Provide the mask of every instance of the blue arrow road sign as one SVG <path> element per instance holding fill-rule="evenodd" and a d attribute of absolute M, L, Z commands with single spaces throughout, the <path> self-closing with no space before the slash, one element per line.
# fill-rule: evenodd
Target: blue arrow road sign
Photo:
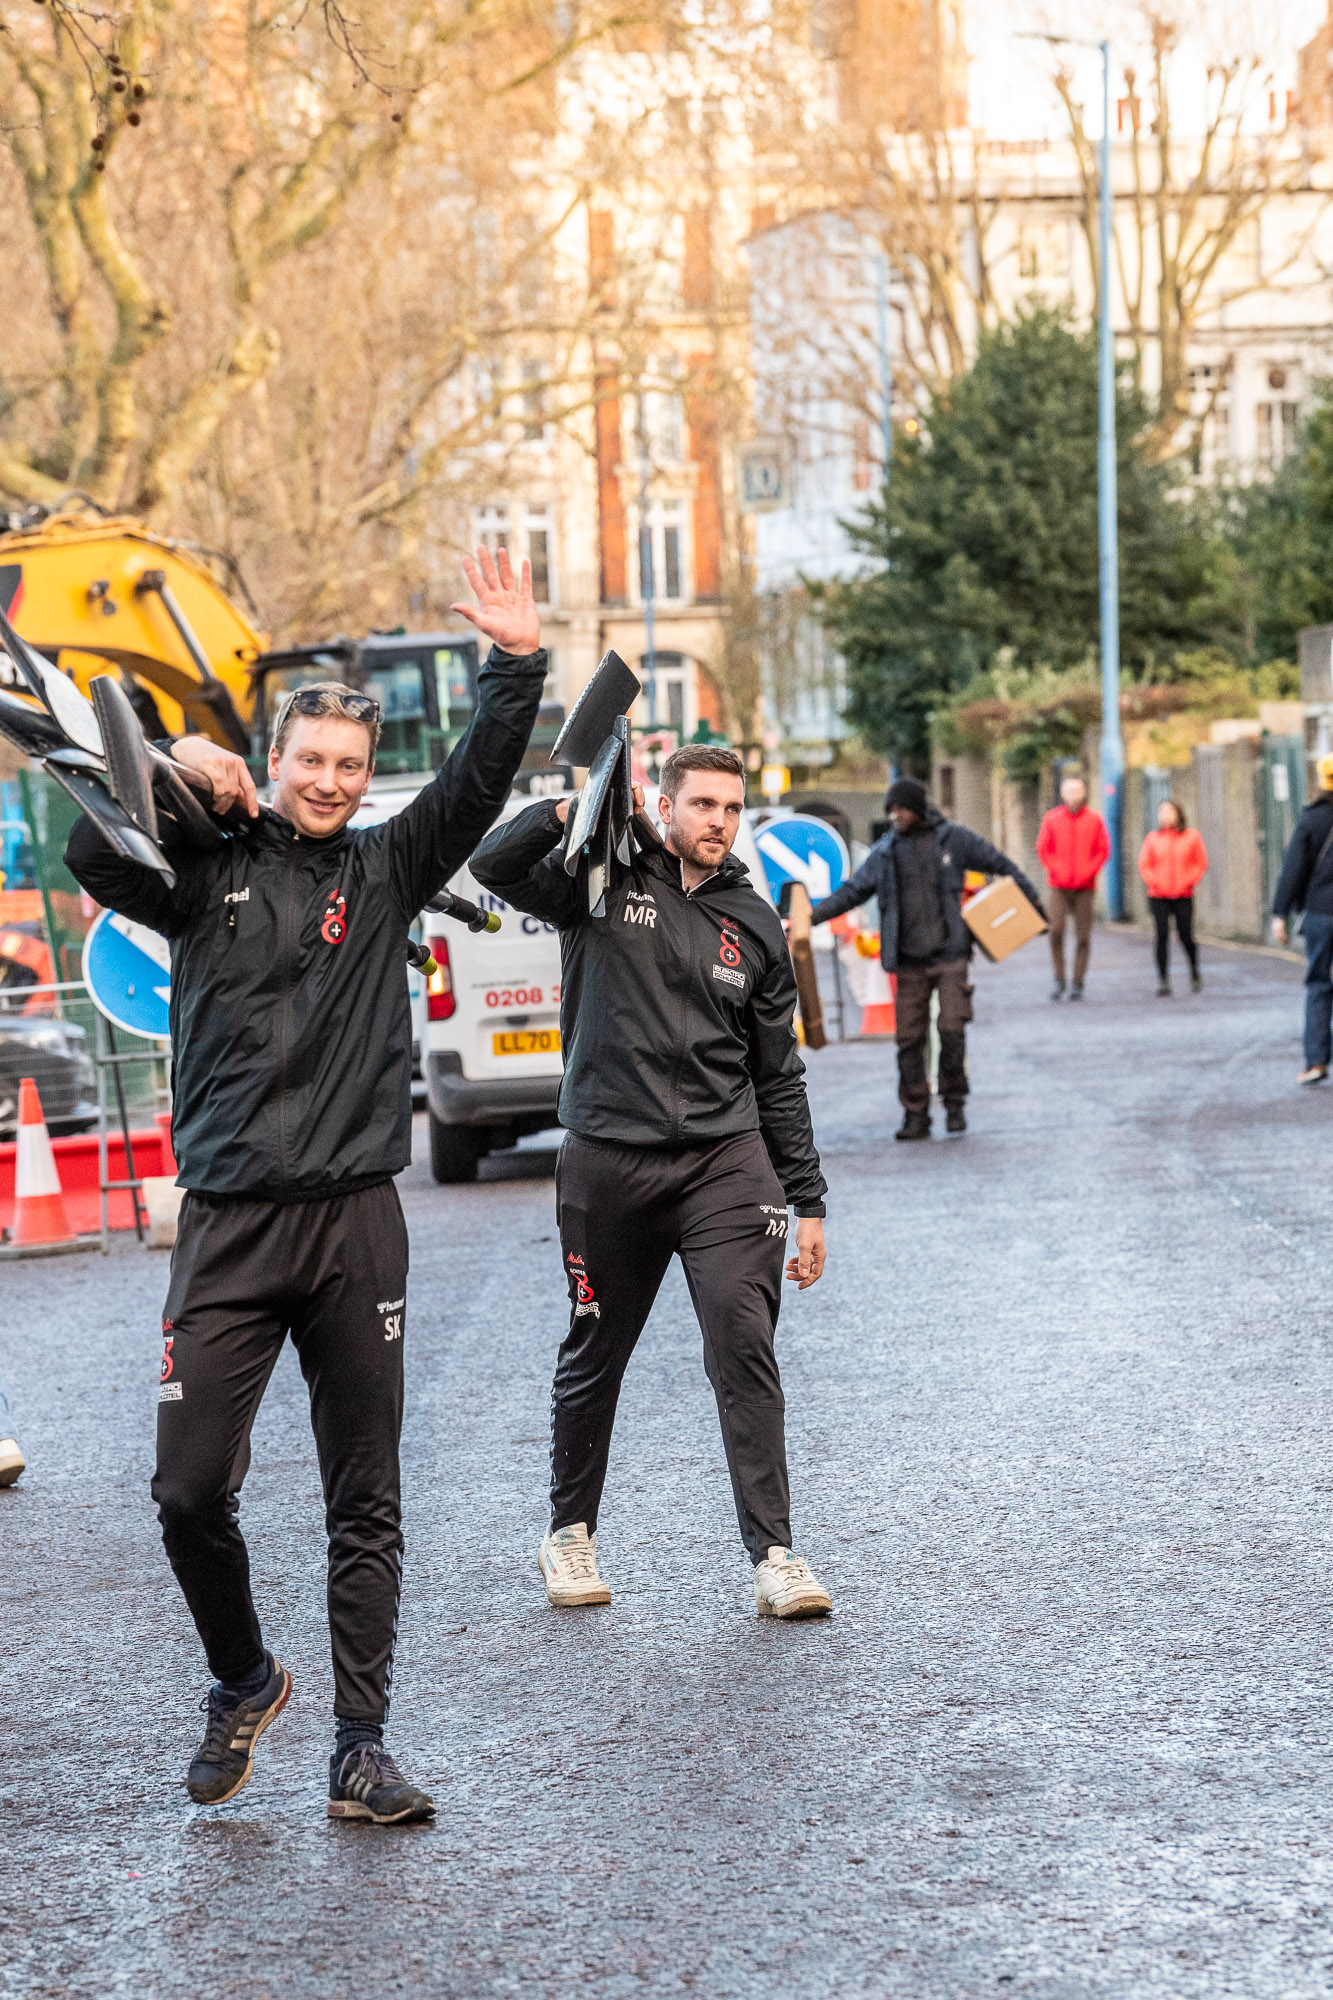
<path fill-rule="evenodd" d="M 814 904 L 830 894 L 846 880 L 850 872 L 850 856 L 841 836 L 826 822 L 810 815 L 795 814 L 770 820 L 756 830 L 755 838 L 775 903 L 786 880 L 803 882 Z"/>
<path fill-rule="evenodd" d="M 90 929 L 84 943 L 83 974 L 96 1007 L 116 1026 L 145 1038 L 165 1038 L 169 1034 L 170 954 L 166 938 L 112 910 L 101 912 Z"/>

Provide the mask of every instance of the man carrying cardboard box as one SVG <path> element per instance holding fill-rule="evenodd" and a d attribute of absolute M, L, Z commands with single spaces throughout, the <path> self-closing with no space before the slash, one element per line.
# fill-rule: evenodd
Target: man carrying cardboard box
<path fill-rule="evenodd" d="M 824 923 L 876 895 L 880 909 L 881 961 L 886 971 L 897 974 L 896 1009 L 900 1100 L 906 1116 L 894 1137 L 907 1142 L 931 1137 L 930 1094 L 927 1057 L 931 993 L 939 993 L 939 1093 L 945 1105 L 948 1133 L 966 1131 L 964 1104 L 969 1090 L 965 1057 L 965 1028 L 972 1015 L 968 964 L 974 941 L 960 910 L 965 872 L 1012 877 L 1040 913 L 1037 890 L 1008 857 L 976 833 L 944 818 L 929 802 L 925 787 L 913 778 L 900 778 L 888 789 L 886 807 L 893 829 L 873 846 L 862 865 L 841 888 L 813 908 L 811 924 Z"/>

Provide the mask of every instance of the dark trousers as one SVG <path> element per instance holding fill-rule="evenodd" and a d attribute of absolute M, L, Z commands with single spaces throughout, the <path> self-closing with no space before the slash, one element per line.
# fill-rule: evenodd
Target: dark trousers
<path fill-rule="evenodd" d="M 972 1018 L 972 992 L 966 958 L 917 966 L 899 965 L 897 971 L 896 1024 L 900 1103 L 908 1112 L 929 1113 L 928 1048 L 931 992 L 939 991 L 938 1029 L 940 1044 L 938 1079 L 939 1095 L 947 1107 L 961 1106 L 968 1093 L 964 1028 Z"/>
<path fill-rule="evenodd" d="M 1093 925 L 1095 887 L 1090 886 L 1079 890 L 1068 890 L 1051 887 L 1048 892 L 1048 910 L 1050 922 L 1050 944 L 1055 981 L 1062 986 L 1065 982 L 1065 932 L 1067 922 L 1072 920 L 1075 938 L 1073 985 L 1080 988 L 1084 983 L 1088 966 Z"/>
<path fill-rule="evenodd" d="M 558 1224 L 571 1305 L 570 1329 L 560 1349 L 552 1392 L 552 1526 L 596 1526 L 621 1381 L 673 1255 L 679 1253 L 702 1333 L 706 1374 L 715 1394 L 742 1540 L 753 1562 L 764 1560 L 771 1546 L 791 1547 L 784 1403 L 774 1345 L 787 1231 L 787 1205 L 758 1132 L 682 1148 L 648 1149 L 568 1135 L 561 1148 L 556 1175 Z"/>
<path fill-rule="evenodd" d="M 1155 927 L 1155 958 L 1160 979 L 1167 978 L 1170 924 L 1174 919 L 1180 943 L 1190 965 L 1191 972 L 1197 974 L 1198 961 L 1197 948 L 1193 933 L 1193 898 L 1150 898 L 1149 905 Z"/>
<path fill-rule="evenodd" d="M 1307 956 L 1304 1051 L 1306 1066 L 1330 1066 L 1332 1040 L 1330 1026 L 1333 1015 L 1333 915 L 1306 911 L 1303 920 L 1303 937 Z"/>
<path fill-rule="evenodd" d="M 288 1204 L 185 1196 L 163 1320 L 164 1347 L 158 1416 L 158 1463 L 152 1486 L 168 1555 L 218 1681 L 236 1680 L 261 1662 L 264 1646 L 250 1587 L 247 1550 L 238 1525 L 240 1488 L 249 1465 L 252 1422 L 288 1331 L 307 1382 L 324 1492 L 328 1541 L 328 1608 L 338 1717 L 381 1722 L 388 1713 L 402 1558 L 398 1450 L 403 1408 L 403 1335 L 408 1252 L 406 1225 L 392 1182 L 336 1199 Z"/>

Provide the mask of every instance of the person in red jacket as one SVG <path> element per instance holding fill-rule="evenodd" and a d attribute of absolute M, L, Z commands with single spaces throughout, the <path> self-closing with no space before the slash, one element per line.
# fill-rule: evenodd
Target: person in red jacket
<path fill-rule="evenodd" d="M 1193 893 L 1208 867 L 1206 848 L 1199 832 L 1188 827 L 1184 810 L 1170 798 L 1159 805 L 1157 829 L 1146 834 L 1137 863 L 1147 891 L 1156 931 L 1155 954 L 1159 977 L 1158 996 L 1169 996 L 1171 990 L 1168 972 L 1168 945 L 1170 924 L 1174 915 L 1179 940 L 1191 967 L 1191 990 L 1201 990 L 1197 948 L 1193 933 Z"/>
<path fill-rule="evenodd" d="M 1081 999 L 1089 959 L 1096 878 L 1110 854 L 1109 834 L 1101 815 L 1089 807 L 1086 783 L 1081 777 L 1069 775 L 1060 786 L 1061 804 L 1044 814 L 1035 849 L 1047 875 L 1049 886 L 1050 940 L 1054 974 L 1053 1001 L 1062 999 L 1066 992 L 1064 939 L 1067 920 L 1072 919 L 1075 935 L 1075 952 L 1070 1000 Z"/>

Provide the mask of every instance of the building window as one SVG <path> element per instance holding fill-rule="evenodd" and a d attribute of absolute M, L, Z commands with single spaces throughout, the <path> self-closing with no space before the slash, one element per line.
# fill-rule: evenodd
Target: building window
<path fill-rule="evenodd" d="M 663 562 L 663 596 L 669 600 L 679 600 L 681 596 L 680 528 L 675 524 L 665 524 L 662 533 L 664 557 Z"/>
<path fill-rule="evenodd" d="M 1276 466 L 1293 453 L 1296 447 L 1298 407 L 1294 401 L 1266 400 L 1256 404 L 1256 457 L 1261 464 Z"/>
<path fill-rule="evenodd" d="M 1216 463 L 1229 462 L 1231 455 L 1230 413 L 1228 399 L 1220 398 L 1213 408 L 1211 423 L 1211 441 L 1213 458 Z"/>
<path fill-rule="evenodd" d="M 550 564 L 548 531 L 544 528 L 530 528 L 528 539 L 534 602 L 541 604 L 550 604 Z"/>
<path fill-rule="evenodd" d="M 653 680 L 655 684 L 655 700 L 653 717 L 649 712 L 649 662 L 646 655 L 637 663 L 637 671 L 645 689 L 631 713 L 635 727 L 648 727 L 651 718 L 654 727 L 671 729 L 681 741 L 691 732 L 697 722 L 693 663 L 677 652 L 658 650 L 653 656 Z"/>
<path fill-rule="evenodd" d="M 634 459 L 646 458 L 654 466 L 677 466 L 685 461 L 685 428 L 684 399 L 677 389 L 666 386 L 679 379 L 680 367 L 674 355 L 649 356 L 645 371 L 645 384 L 634 409 Z"/>
<path fill-rule="evenodd" d="M 478 515 L 475 539 L 486 547 L 494 554 L 503 549 L 510 549 L 509 513 L 507 507 L 492 505 L 482 510 Z"/>
<path fill-rule="evenodd" d="M 641 523 L 639 535 L 639 593 L 641 601 L 680 602 L 687 596 L 683 506 L 679 500 L 650 501 L 645 521 Z"/>
<path fill-rule="evenodd" d="M 871 453 L 869 418 L 861 414 L 855 420 L 853 434 L 853 487 L 856 492 L 863 493 L 870 489 L 876 468 Z"/>
<path fill-rule="evenodd" d="M 536 504 L 523 509 L 520 521 L 515 522 L 507 505 L 494 504 L 478 512 L 475 518 L 474 540 L 496 553 L 501 549 L 508 550 L 516 571 L 524 555 L 530 563 L 534 601 L 545 606 L 556 602 L 556 569 L 554 539 L 546 505 Z"/>
<path fill-rule="evenodd" d="M 521 398 L 522 414 L 522 436 L 525 441 L 541 441 L 545 435 L 546 399 L 544 379 L 545 371 L 540 361 L 528 358 L 521 363 L 521 376 L 524 385 Z"/>

